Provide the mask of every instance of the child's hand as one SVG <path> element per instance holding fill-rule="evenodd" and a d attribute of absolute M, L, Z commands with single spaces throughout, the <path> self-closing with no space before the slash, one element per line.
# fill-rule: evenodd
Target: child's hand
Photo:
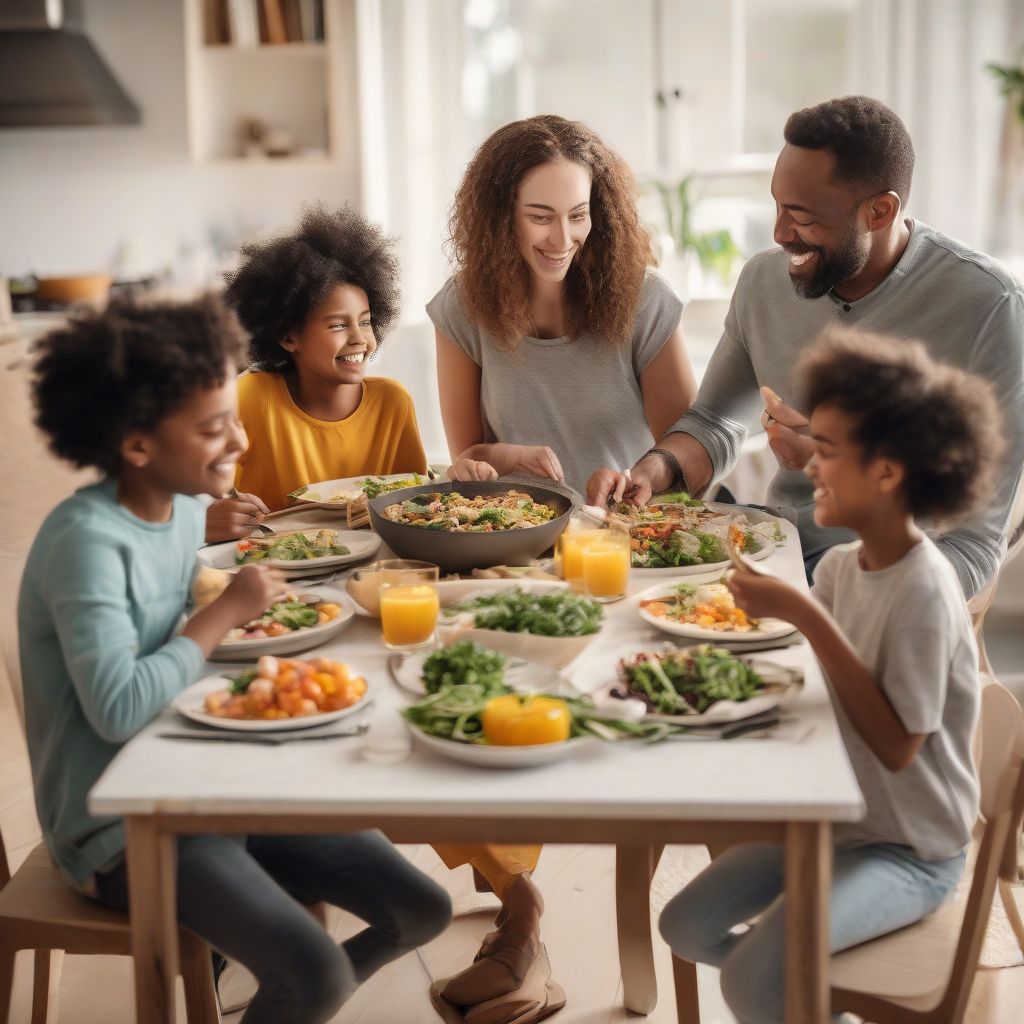
<path fill-rule="evenodd" d="M 214 604 L 225 602 L 225 607 L 229 607 L 236 625 L 242 624 L 262 614 L 287 588 L 284 574 L 279 570 L 264 566 L 251 564 L 242 567 L 221 596 Z"/>
<path fill-rule="evenodd" d="M 768 436 L 769 443 L 780 465 L 785 469 L 800 470 L 805 467 L 813 452 L 813 446 L 806 433 L 810 423 L 805 416 L 783 402 L 777 394 L 769 387 L 761 387 L 761 394 L 765 402 L 765 409 L 760 420 Z"/>
<path fill-rule="evenodd" d="M 263 516 L 269 511 L 266 505 L 258 496 L 245 493 L 238 493 L 234 496 L 223 498 L 213 502 L 207 509 L 205 537 L 206 544 L 247 537 L 262 520 Z"/>
<path fill-rule="evenodd" d="M 497 479 L 499 473 L 489 462 L 474 460 L 461 455 L 451 465 L 446 472 L 447 479 L 455 481 L 483 481 Z"/>
<path fill-rule="evenodd" d="M 731 570 L 725 576 L 724 582 L 735 598 L 737 606 L 752 618 L 773 617 L 781 618 L 796 625 L 795 618 L 799 617 L 799 610 L 807 598 L 793 586 L 777 577 L 755 574 L 751 572 Z"/>

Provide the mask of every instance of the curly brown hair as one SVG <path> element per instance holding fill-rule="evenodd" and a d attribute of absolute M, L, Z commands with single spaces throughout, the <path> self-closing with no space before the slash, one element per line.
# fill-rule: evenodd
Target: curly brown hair
<path fill-rule="evenodd" d="M 236 319 L 217 296 L 207 295 L 188 303 L 113 300 L 104 312 L 84 312 L 36 342 L 32 390 L 36 425 L 47 435 L 52 452 L 80 468 L 93 467 L 115 475 L 121 466 L 120 446 L 124 436 L 133 431 L 150 432 L 198 391 L 224 384 L 226 371 L 238 368 L 244 335 Z"/>
<path fill-rule="evenodd" d="M 400 310 L 400 281 L 396 242 L 349 204 L 333 212 L 317 201 L 306 206 L 297 230 L 275 238 L 247 243 L 241 247 L 239 266 L 228 275 L 225 297 L 250 335 L 249 356 L 252 369 L 281 372 L 294 366 L 292 356 L 279 345 L 289 332 L 304 326 L 312 310 L 339 285 L 350 284 L 366 291 L 374 332 L 379 343 L 398 322 Z"/>
<path fill-rule="evenodd" d="M 1006 444 L 1002 431 L 1002 420 L 992 386 L 985 380 L 934 360 L 921 342 L 833 327 L 805 354 L 800 363 L 807 411 L 829 404 L 855 420 L 852 438 L 862 449 L 865 460 L 884 456 L 901 464 L 905 470 L 904 492 L 912 516 L 947 526 L 965 517 L 991 493 Z"/>
<path fill-rule="evenodd" d="M 449 248 L 457 267 L 459 295 L 469 319 L 488 331 L 499 345 L 510 348 L 531 330 L 529 307 L 531 277 L 518 247 L 514 217 L 517 190 L 524 175 L 537 166 L 563 158 L 589 168 L 592 176 L 590 204 L 592 227 L 586 241 L 573 260 L 565 281 L 568 304 L 567 335 L 600 335 L 617 344 L 631 341 L 646 267 L 655 262 L 648 237 L 642 227 L 636 205 L 636 184 L 628 165 L 587 126 L 555 115 L 540 115 L 511 123 L 497 130 L 480 146 L 467 168 L 453 202 L 449 223 Z"/>

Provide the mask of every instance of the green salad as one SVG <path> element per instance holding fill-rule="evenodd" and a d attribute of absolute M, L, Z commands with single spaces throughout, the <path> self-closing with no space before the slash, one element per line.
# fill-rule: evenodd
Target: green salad
<path fill-rule="evenodd" d="M 472 613 L 474 627 L 514 633 L 525 633 L 555 637 L 575 637 L 594 634 L 600 630 L 604 614 L 602 606 L 590 598 L 565 591 L 541 594 L 530 593 L 519 586 L 493 594 L 480 596 L 444 610 L 444 614 L 449 617 L 464 613 Z"/>
<path fill-rule="evenodd" d="M 299 561 L 339 555 L 350 555 L 350 548 L 337 543 L 337 531 L 328 529 L 298 531 L 293 533 L 251 537 L 237 543 L 236 561 L 239 565 L 268 560 Z"/>
<path fill-rule="evenodd" d="M 410 477 L 389 481 L 377 478 L 367 477 L 360 482 L 359 486 L 367 498 L 375 498 L 381 494 L 421 485 L 428 482 L 426 478 L 418 474 L 412 474 Z"/>
<path fill-rule="evenodd" d="M 402 713 L 408 722 L 427 735 L 462 743 L 486 744 L 481 717 L 488 701 L 515 691 L 505 684 L 490 685 L 478 683 L 447 683 L 421 700 L 405 708 Z M 570 738 L 589 735 L 605 740 L 632 738 L 651 742 L 662 738 L 671 731 L 671 727 L 658 723 L 641 722 L 636 723 L 614 718 L 598 712 L 589 696 L 567 697 L 548 694 L 536 694 L 542 697 L 552 697 L 565 703 L 572 718 Z"/>
<path fill-rule="evenodd" d="M 507 688 L 504 683 L 504 673 L 507 659 L 503 654 L 483 647 L 471 641 L 462 641 L 450 646 L 442 648 L 429 656 L 423 664 L 422 678 L 427 694 L 433 694 L 448 686 L 459 684 L 479 685 L 487 692 L 497 694 L 506 692 Z"/>
<path fill-rule="evenodd" d="M 640 697 L 651 709 L 664 714 L 700 714 L 720 700 L 745 701 L 756 695 L 764 684 L 759 675 L 745 663 L 725 650 L 707 644 L 686 649 L 655 653 L 644 652 L 622 661 L 619 666 L 624 686 L 614 694 L 621 697 Z"/>

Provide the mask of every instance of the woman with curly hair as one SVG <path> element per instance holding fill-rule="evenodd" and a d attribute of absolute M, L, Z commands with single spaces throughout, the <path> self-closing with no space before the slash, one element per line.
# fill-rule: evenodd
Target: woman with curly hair
<path fill-rule="evenodd" d="M 634 179 L 625 162 L 585 125 L 548 114 L 507 124 L 485 140 L 468 167 L 453 203 L 449 240 L 458 269 L 426 308 L 436 330 L 439 390 L 445 430 L 453 459 L 463 456 L 462 476 L 523 472 L 564 482 L 582 492 L 595 465 L 631 465 L 693 401 L 696 389 L 680 326 L 682 304 L 661 279 L 647 270 L 654 260 L 636 208 Z"/>
<path fill-rule="evenodd" d="M 239 380 L 239 410 L 251 445 L 240 461 L 236 485 L 256 495 L 272 511 L 286 506 L 288 493 L 309 482 L 368 474 L 426 471 L 426 460 L 410 395 L 399 383 L 387 378 L 366 376 L 368 360 L 399 317 L 399 269 L 393 241 L 349 206 L 333 212 L 316 203 L 306 209 L 296 232 L 242 246 L 238 268 L 229 278 L 225 297 L 249 333 L 250 372 Z M 250 531 L 258 519 L 259 506 L 244 499 L 231 509 L 234 517 L 221 532 L 229 536 Z M 213 505 L 210 516 L 227 511 L 227 501 Z"/>

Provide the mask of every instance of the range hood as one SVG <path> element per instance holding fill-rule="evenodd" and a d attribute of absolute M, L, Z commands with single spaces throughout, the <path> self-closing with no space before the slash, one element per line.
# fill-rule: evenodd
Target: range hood
<path fill-rule="evenodd" d="M 0 0 L 0 128 L 18 128 L 134 124 L 141 123 L 141 111 L 118 82 L 84 32 L 79 0 Z"/>

